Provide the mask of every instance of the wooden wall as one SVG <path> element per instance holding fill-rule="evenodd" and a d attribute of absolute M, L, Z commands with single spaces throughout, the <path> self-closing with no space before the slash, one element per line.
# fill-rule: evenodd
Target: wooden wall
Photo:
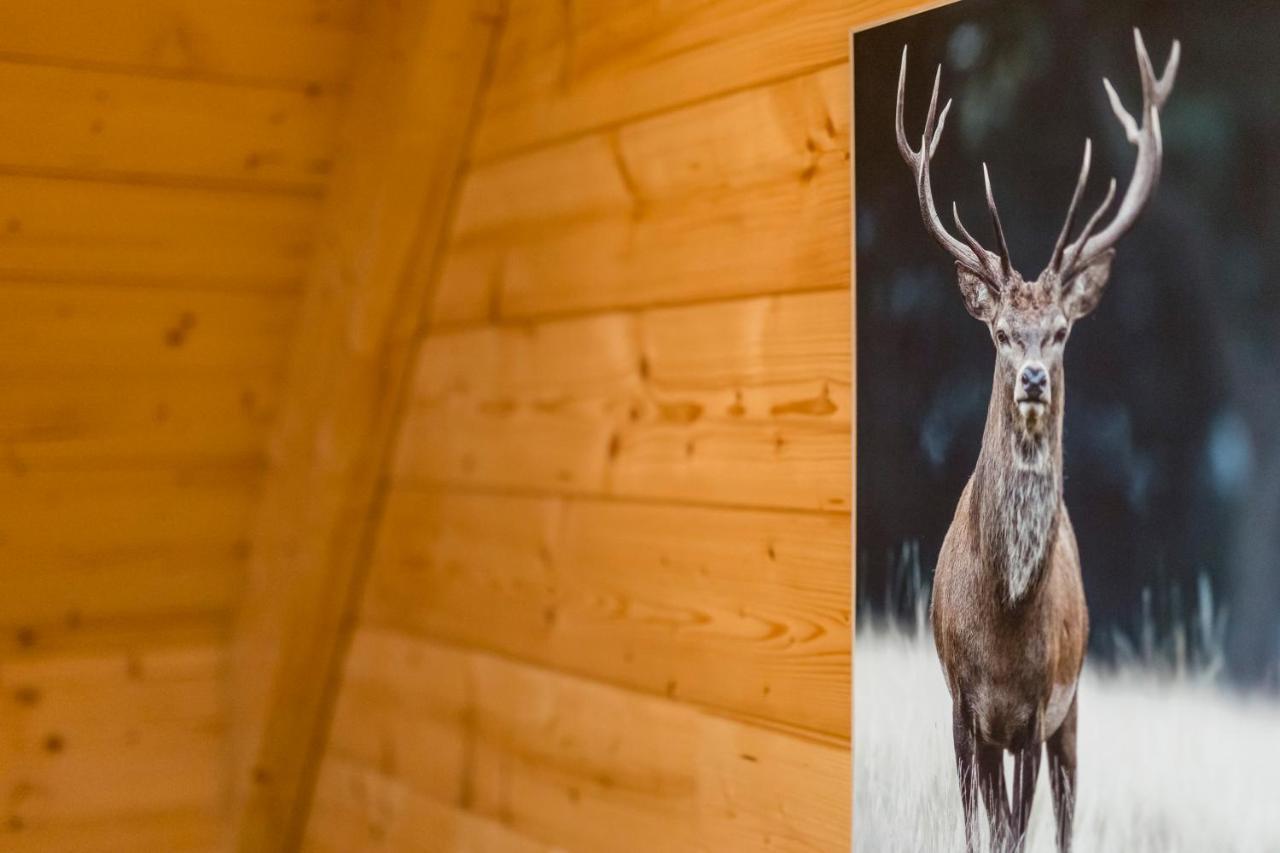
<path fill-rule="evenodd" d="M 215 850 L 226 815 L 227 648 L 286 354 L 294 335 L 303 274 L 333 157 L 334 135 L 360 3 L 356 0 L 17 0 L 0 4 L 0 509 L 0 847 L 15 853 L 108 853 Z"/>
<path fill-rule="evenodd" d="M 440 258 L 414 268 L 432 279 L 386 474 L 328 738 L 315 780 L 304 848 L 314 853 L 371 850 L 843 850 L 850 836 L 851 471 L 850 136 L 848 28 L 921 4 L 896 0 L 813 0 L 554 3 L 510 0 Z"/>
<path fill-rule="evenodd" d="M 419 850 L 841 850 L 850 836 L 851 386 L 847 28 L 922 4 L 899 0 L 17 0 L 0 4 L 0 687 L 0 849 L 22 853 Z"/>

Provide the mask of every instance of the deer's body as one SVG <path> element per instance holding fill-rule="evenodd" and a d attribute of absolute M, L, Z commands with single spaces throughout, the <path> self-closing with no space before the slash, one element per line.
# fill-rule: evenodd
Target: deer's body
<path fill-rule="evenodd" d="M 1004 417 L 1005 406 L 992 405 L 978 466 L 962 494 L 938 559 L 931 610 L 936 647 L 952 696 L 970 722 L 978 742 L 1013 752 L 1040 744 L 1059 730 L 1074 699 L 1089 630 L 1076 541 L 1061 494 L 1061 447 L 1046 447 L 1042 458 L 1027 462 L 1015 448 L 1019 441 Z"/>
<path fill-rule="evenodd" d="M 1159 111 L 1171 92 L 1180 50 L 1176 41 L 1163 74 L 1157 77 L 1139 34 L 1134 35 L 1143 88 L 1143 110 L 1140 122 L 1127 113 L 1108 82 L 1105 86 L 1113 108 L 1137 154 L 1133 177 L 1113 219 L 1099 227 L 1116 194 L 1114 179 L 1104 201 L 1070 244 L 1077 208 L 1088 179 L 1091 151 L 1088 142 L 1074 195 L 1048 267 L 1030 283 L 1013 268 L 985 166 L 986 197 L 999 253 L 986 250 L 964 227 L 954 204 L 951 212 L 963 241 L 952 236 L 938 217 L 928 173 L 951 102 L 937 112 L 940 66 L 919 148 L 913 148 L 904 130 L 905 47 L 898 87 L 896 129 L 899 151 L 913 171 L 922 218 L 934 239 L 955 258 L 958 282 L 968 312 L 987 325 L 996 349 L 995 373 L 981 451 L 944 541 L 935 573 L 931 614 L 937 650 L 952 700 L 952 729 L 968 850 L 975 851 L 978 794 L 987 810 L 993 849 L 1020 851 L 1024 847 L 1042 754 L 1048 756 L 1059 850 L 1070 850 L 1076 785 L 1077 684 L 1087 645 L 1088 621 L 1077 546 L 1062 493 L 1063 353 L 1072 325 L 1096 307 L 1109 277 L 1116 242 L 1132 227 L 1158 182 L 1162 153 Z M 1015 755 L 1012 802 L 1005 785 L 1004 752 Z"/>

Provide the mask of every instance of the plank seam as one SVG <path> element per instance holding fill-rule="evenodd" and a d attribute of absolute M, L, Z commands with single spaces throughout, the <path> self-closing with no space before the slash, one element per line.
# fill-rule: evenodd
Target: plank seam
<path fill-rule="evenodd" d="M 587 504 L 591 503 L 709 510 L 813 517 L 840 518 L 851 516 L 851 510 L 759 504 L 744 504 L 628 494 L 613 494 L 585 491 L 559 491 L 537 487 L 507 486 L 402 477 L 389 477 L 386 482 L 390 489 L 416 495 L 455 495 L 461 497 L 503 497 L 536 500 L 557 500 L 569 503 Z"/>
<path fill-rule="evenodd" d="M 42 180 L 70 181 L 224 193 L 237 193 L 267 196 L 282 196 L 321 200 L 326 193 L 327 181 L 306 182 L 210 177 L 172 173 L 155 173 L 105 169 L 96 170 L 50 167 L 35 167 L 0 162 L 0 177 L 12 177 Z"/>
<path fill-rule="evenodd" d="M 565 309 L 517 315 L 509 314 L 473 320 L 433 323 L 425 321 L 425 335 L 440 336 L 481 330 L 486 328 L 503 329 L 518 329 L 552 322 L 582 319 L 614 314 L 636 314 L 689 307 L 698 307 L 721 304 L 726 305 L 772 298 L 798 297 L 850 290 L 846 283 L 805 288 L 716 296 L 698 297 L 680 300 L 654 300 L 632 304 L 624 304 L 576 309 Z"/>
<path fill-rule="evenodd" d="M 209 83 L 228 87 L 268 91 L 299 93 L 314 97 L 323 94 L 344 94 L 350 69 L 343 75 L 327 84 L 312 80 L 281 78 L 183 68 L 171 68 L 134 63 L 69 59 L 19 51 L 0 51 L 0 63 L 71 70 L 119 74 L 133 77 Z M 359 35 L 359 26 L 342 30 L 352 37 Z"/>

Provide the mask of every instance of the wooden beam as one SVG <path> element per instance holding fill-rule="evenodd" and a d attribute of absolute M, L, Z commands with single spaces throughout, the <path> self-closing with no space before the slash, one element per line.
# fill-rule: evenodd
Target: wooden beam
<path fill-rule="evenodd" d="M 266 485 L 252 544 L 248 582 L 233 648 L 233 849 L 245 853 L 294 851 L 300 840 L 346 639 L 381 504 L 380 484 L 419 327 L 478 98 L 501 15 L 500 0 L 407 0 L 372 5 L 342 129 L 337 171 L 322 218 Z"/>

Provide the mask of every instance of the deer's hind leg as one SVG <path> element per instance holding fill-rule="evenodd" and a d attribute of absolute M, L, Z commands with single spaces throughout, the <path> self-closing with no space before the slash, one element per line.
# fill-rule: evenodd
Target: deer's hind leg
<path fill-rule="evenodd" d="M 987 813 L 991 836 L 991 850 L 996 851 L 1006 851 L 1011 843 L 1011 819 L 1003 763 L 1003 748 L 982 744 L 978 744 L 976 751 L 979 786 Z"/>
<path fill-rule="evenodd" d="M 1060 853 L 1070 853 L 1072 842 L 1073 815 L 1076 796 L 1076 767 L 1077 761 L 1076 744 L 1078 695 L 1073 701 L 1060 727 L 1045 743 L 1057 828 L 1057 845 Z"/>
<path fill-rule="evenodd" d="M 958 698 L 953 704 L 953 740 L 955 749 L 957 773 L 963 809 L 966 846 L 967 853 L 978 853 L 977 814 L 977 791 L 975 761 L 975 738 L 973 729 L 961 702 Z"/>

